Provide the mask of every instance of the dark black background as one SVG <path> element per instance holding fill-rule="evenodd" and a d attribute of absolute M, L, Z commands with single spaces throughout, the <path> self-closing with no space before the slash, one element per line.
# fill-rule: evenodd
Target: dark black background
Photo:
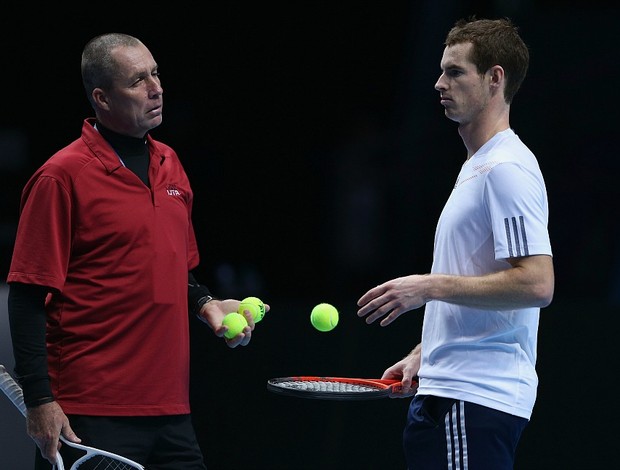
<path fill-rule="evenodd" d="M 611 425 L 611 372 L 615 371 L 613 346 L 620 312 L 619 179 L 617 136 L 619 54 L 616 19 L 620 9 L 593 2 L 527 1 L 507 2 L 478 1 L 374 2 L 218 2 L 87 6 L 80 9 L 7 7 L 0 21 L 2 60 L 0 119 L 0 232 L 2 273 L 6 276 L 18 214 L 19 192 L 30 175 L 49 155 L 78 136 L 83 118 L 92 114 L 82 88 L 78 66 L 82 47 L 93 35 L 114 30 L 141 37 L 159 62 L 165 94 L 164 123 L 152 135 L 176 148 L 186 167 L 195 191 L 194 220 L 203 260 L 196 274 L 219 296 L 258 295 L 273 309 L 258 326 L 249 347 L 230 350 L 198 321 L 192 331 L 192 400 L 196 427 L 210 469 L 404 468 L 400 438 L 409 400 L 342 403 L 302 400 L 270 395 L 264 388 L 268 377 L 293 374 L 378 376 L 419 341 L 422 311 L 410 312 L 388 328 L 365 324 L 355 315 L 357 299 L 369 288 L 392 277 L 429 271 L 435 222 L 466 154 L 454 124 L 445 118 L 433 86 L 438 76 L 444 36 L 455 21 L 462 16 L 511 17 L 519 26 L 532 55 L 529 74 L 512 107 L 511 126 L 537 155 L 547 183 L 557 282 L 555 301 L 541 313 L 539 360 L 539 400 L 518 452 L 517 469 L 606 468 L 611 444 L 620 437 Z M 341 311 L 340 325 L 332 333 L 318 333 L 308 322 L 311 306 L 322 301 L 334 303 Z"/>

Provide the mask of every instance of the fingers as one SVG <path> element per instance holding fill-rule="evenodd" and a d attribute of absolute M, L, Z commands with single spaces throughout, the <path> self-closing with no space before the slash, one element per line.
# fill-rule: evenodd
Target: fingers
<path fill-rule="evenodd" d="M 251 311 L 246 309 L 247 310 L 243 310 L 243 315 L 245 318 L 248 324 L 248 325 L 251 329 L 253 331 L 255 327 L 255 322 L 252 314 Z"/>
<path fill-rule="evenodd" d="M 407 380 L 403 380 L 402 383 L 402 389 L 401 394 L 402 392 L 403 397 L 413 396 L 417 392 L 418 386 L 417 378 L 407 378 Z"/>
<path fill-rule="evenodd" d="M 395 320 L 403 313 L 404 313 L 404 310 L 400 309 L 393 309 L 382 321 L 381 319 L 380 325 L 383 327 L 387 326 L 393 322 Z"/>
<path fill-rule="evenodd" d="M 41 449 L 41 453 L 43 457 L 47 460 L 53 465 L 57 463 L 56 461 L 58 449 L 59 446 L 48 445 Z"/>
<path fill-rule="evenodd" d="M 381 326 L 386 326 L 393 322 L 397 318 L 405 311 L 399 303 L 395 301 L 389 301 L 383 304 L 379 304 L 381 299 L 376 300 L 371 302 L 358 310 L 357 314 L 360 318 L 366 316 L 365 322 L 369 325 L 383 317 L 383 319 L 380 323 Z"/>
<path fill-rule="evenodd" d="M 389 311 L 386 307 L 386 304 L 382 304 L 383 298 L 379 298 L 370 301 L 366 303 L 359 303 L 363 300 L 358 301 L 358 306 L 360 306 L 357 313 L 358 317 L 362 317 L 367 316 L 366 321 L 367 323 L 371 323 L 388 312 Z"/>
<path fill-rule="evenodd" d="M 371 289 L 358 300 L 357 304 L 362 310 L 366 308 L 370 303 L 371 307 L 374 302 L 371 302 L 377 298 L 384 294 L 386 290 L 385 287 L 385 283 L 375 287 Z"/>
<path fill-rule="evenodd" d="M 42 457 L 47 460 L 53 465 L 57 464 L 58 451 L 62 445 L 59 439 L 51 439 L 48 441 L 35 441 L 40 450 Z"/>
<path fill-rule="evenodd" d="M 393 301 L 392 297 L 389 293 L 388 284 L 384 283 L 371 289 L 358 300 L 357 305 L 360 307 L 357 313 L 358 317 L 362 317 L 366 316 L 366 323 L 370 324 L 382 317 L 391 313 L 397 306 Z M 390 319 L 386 324 L 391 323 L 398 315 Z"/>
<path fill-rule="evenodd" d="M 62 436 L 67 440 L 71 442 L 77 443 L 81 443 L 81 439 L 77 436 L 71 427 L 68 423 L 68 419 L 66 424 L 64 425 L 61 432 Z"/>
<path fill-rule="evenodd" d="M 416 394 L 418 387 L 417 380 L 411 378 L 411 377 L 404 375 L 401 379 L 401 386 L 393 388 L 393 389 L 389 396 L 391 398 L 405 398 L 410 397 Z"/>
<path fill-rule="evenodd" d="M 410 389 L 412 388 L 407 389 L 403 386 L 400 390 L 390 393 L 389 398 L 407 398 L 412 396 L 416 394 L 417 386 L 416 389 Z"/>
<path fill-rule="evenodd" d="M 252 330 L 248 325 L 239 334 L 234 337 L 229 339 L 225 338 L 225 342 L 229 348 L 234 348 L 238 346 L 246 346 L 250 343 L 252 334 Z M 223 331 L 222 336 L 225 331 L 227 331 L 227 327 L 223 327 Z"/>
<path fill-rule="evenodd" d="M 385 326 L 390 324 L 405 312 L 422 307 L 426 302 L 423 292 L 419 285 L 421 280 L 429 280 L 426 276 L 413 275 L 388 281 L 371 289 L 358 300 L 357 304 L 359 308 L 357 314 L 360 317 L 366 317 L 365 321 L 368 325 L 382 318 L 380 325 Z"/>

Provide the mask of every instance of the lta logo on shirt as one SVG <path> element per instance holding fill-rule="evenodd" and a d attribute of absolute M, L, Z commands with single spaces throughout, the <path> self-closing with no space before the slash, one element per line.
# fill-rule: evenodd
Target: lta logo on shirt
<path fill-rule="evenodd" d="M 181 196 L 181 192 L 177 189 L 176 185 L 172 184 L 168 184 L 166 190 L 167 194 L 171 196 Z"/>

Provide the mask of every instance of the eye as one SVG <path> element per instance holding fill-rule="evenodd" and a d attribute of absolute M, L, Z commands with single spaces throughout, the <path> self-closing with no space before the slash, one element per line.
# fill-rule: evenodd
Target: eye
<path fill-rule="evenodd" d="M 140 76 L 141 77 L 137 77 L 131 85 L 133 87 L 139 86 L 144 80 L 144 77 Z"/>

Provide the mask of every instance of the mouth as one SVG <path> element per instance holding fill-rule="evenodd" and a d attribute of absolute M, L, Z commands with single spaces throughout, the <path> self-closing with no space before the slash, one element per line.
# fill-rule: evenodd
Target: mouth
<path fill-rule="evenodd" d="M 154 107 L 147 111 L 147 114 L 161 114 L 162 108 L 162 106 L 161 105 Z"/>

